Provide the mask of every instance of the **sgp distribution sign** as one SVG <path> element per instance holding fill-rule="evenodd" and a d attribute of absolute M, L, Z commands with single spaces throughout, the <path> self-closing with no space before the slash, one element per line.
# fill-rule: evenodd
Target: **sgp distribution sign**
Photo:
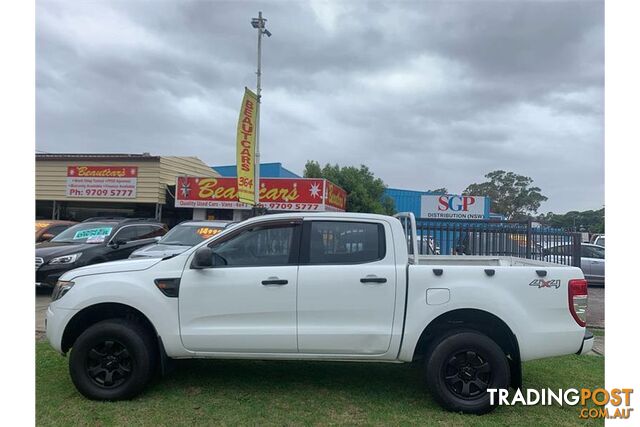
<path fill-rule="evenodd" d="M 138 172 L 138 168 L 134 166 L 85 166 L 80 165 L 67 167 L 67 174 L 66 193 L 67 197 L 90 198 L 135 198 Z"/>
<path fill-rule="evenodd" d="M 421 195 L 421 217 L 435 219 L 455 219 L 476 220 L 489 218 L 490 202 L 487 197 L 480 196 L 438 195 Z"/>
<path fill-rule="evenodd" d="M 321 211 L 330 210 L 345 211 L 346 191 L 323 179 L 299 178 L 265 178 L 260 180 L 260 203 L 268 209 L 276 211 Z M 175 207 L 239 209 L 250 209 L 250 205 L 240 201 L 236 178 L 204 177 L 178 177 L 176 185 Z"/>

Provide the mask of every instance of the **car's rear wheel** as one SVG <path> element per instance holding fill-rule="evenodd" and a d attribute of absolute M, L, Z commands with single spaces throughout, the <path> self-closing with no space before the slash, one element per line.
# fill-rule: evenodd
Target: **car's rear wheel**
<path fill-rule="evenodd" d="M 452 411 L 477 414 L 483 414 L 494 409 L 487 389 L 507 389 L 510 382 L 510 373 L 508 361 L 504 352 L 491 338 L 479 332 L 468 330 L 464 330 L 444 336 L 433 345 L 427 359 L 426 368 L 427 386 L 438 403 L 445 408 Z"/>
<path fill-rule="evenodd" d="M 81 334 L 73 345 L 69 361 L 69 369 L 72 380 L 79 392 L 90 399 L 103 400 L 113 400 L 128 399 L 140 393 L 151 377 L 154 370 L 155 356 L 155 350 L 152 337 L 140 324 L 132 320 L 118 319 L 110 319 L 94 324 Z"/>

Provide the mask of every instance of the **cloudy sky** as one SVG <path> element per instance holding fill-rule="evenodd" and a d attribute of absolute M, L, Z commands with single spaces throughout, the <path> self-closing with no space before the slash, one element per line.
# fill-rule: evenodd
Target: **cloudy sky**
<path fill-rule="evenodd" d="M 458 193 L 490 171 L 501 168 L 530 176 L 549 198 L 540 212 L 597 209 L 604 204 L 604 9 L 602 1 L 541 2 L 501 1 L 448 2 L 318 1 L 300 2 L 196 1 L 37 1 L 36 5 L 36 149 L 47 152 L 117 152 L 196 156 L 212 165 L 235 163 L 235 126 L 244 86 L 255 88 L 256 34 L 249 22 L 261 9 L 274 36 L 263 41 L 263 103 L 261 117 L 261 151 L 263 161 L 279 163 L 300 174 L 307 159 L 346 165 L 366 164 L 391 187 L 421 190 L 443 187 Z"/>

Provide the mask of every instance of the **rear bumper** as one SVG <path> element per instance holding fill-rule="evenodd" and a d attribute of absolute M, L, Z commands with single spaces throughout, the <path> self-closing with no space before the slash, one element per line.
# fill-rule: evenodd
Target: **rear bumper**
<path fill-rule="evenodd" d="M 591 351 L 593 347 L 594 341 L 594 337 L 593 333 L 588 330 L 585 330 L 585 334 L 580 348 L 576 354 L 581 355 L 583 355 Z"/>

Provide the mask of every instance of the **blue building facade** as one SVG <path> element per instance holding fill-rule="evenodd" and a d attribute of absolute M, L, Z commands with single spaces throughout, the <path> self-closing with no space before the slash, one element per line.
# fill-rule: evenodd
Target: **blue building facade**
<path fill-rule="evenodd" d="M 283 167 L 281 163 L 260 163 L 260 177 L 269 178 L 302 178 L 302 177 Z M 236 164 L 231 165 L 210 166 L 223 177 L 236 177 Z"/>
<path fill-rule="evenodd" d="M 413 212 L 417 219 L 421 216 L 421 195 L 435 194 L 431 192 L 427 192 L 392 188 L 385 188 L 385 195 L 393 199 L 395 206 L 395 210 L 398 212 Z"/>

